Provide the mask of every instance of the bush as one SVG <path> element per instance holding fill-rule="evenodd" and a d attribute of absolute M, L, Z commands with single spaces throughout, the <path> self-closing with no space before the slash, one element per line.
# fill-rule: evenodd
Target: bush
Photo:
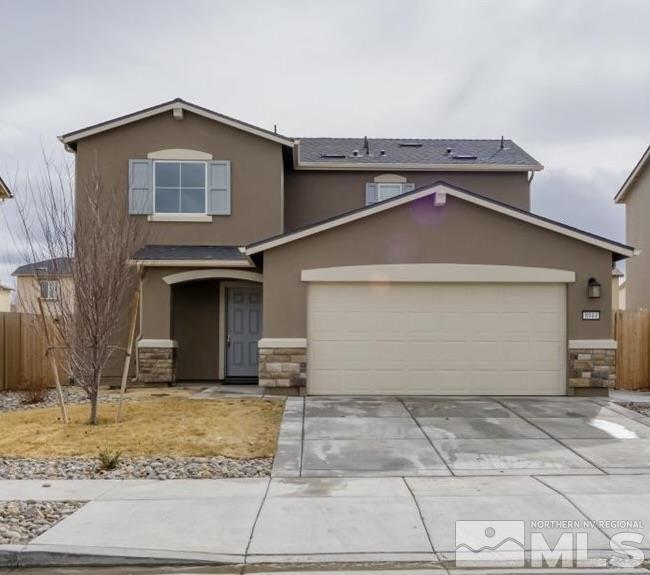
<path fill-rule="evenodd" d="M 110 449 L 107 447 L 100 451 L 98 456 L 100 465 L 100 469 L 105 471 L 112 470 L 116 469 L 120 461 L 122 455 L 121 451 L 115 451 Z"/>
<path fill-rule="evenodd" d="M 27 382 L 20 391 L 22 398 L 22 402 L 25 404 L 35 404 L 43 402 L 45 400 L 49 390 L 50 389 L 47 383 L 44 379 L 38 379 Z"/>

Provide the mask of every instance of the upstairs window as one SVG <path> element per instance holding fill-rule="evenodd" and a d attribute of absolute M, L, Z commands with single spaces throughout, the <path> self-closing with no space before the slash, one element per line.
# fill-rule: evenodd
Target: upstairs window
<path fill-rule="evenodd" d="M 40 297 L 45 300 L 57 300 L 58 298 L 59 289 L 58 282 L 54 280 L 43 280 L 39 281 Z"/>
<path fill-rule="evenodd" d="M 173 214 L 206 214 L 206 194 L 207 166 L 206 162 L 181 161 L 154 161 L 154 213 Z"/>
<path fill-rule="evenodd" d="M 404 189 L 403 184 L 399 183 L 377 183 L 377 201 L 381 201 L 389 199 L 399 195 L 403 193 Z"/>

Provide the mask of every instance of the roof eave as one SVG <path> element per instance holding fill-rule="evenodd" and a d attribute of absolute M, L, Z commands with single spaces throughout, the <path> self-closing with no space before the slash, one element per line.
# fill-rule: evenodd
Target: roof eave
<path fill-rule="evenodd" d="M 644 153 L 624 182 L 614 199 L 615 203 L 619 204 L 624 203 L 626 197 L 641 173 L 650 161 L 650 144 Z"/>
<path fill-rule="evenodd" d="M 140 265 L 144 267 L 166 267 L 219 268 L 254 268 L 256 267 L 248 258 L 245 260 L 190 260 L 140 259 L 130 259 L 126 262 L 131 265 Z"/>
<path fill-rule="evenodd" d="M 303 162 L 299 161 L 295 165 L 295 170 L 348 170 L 352 171 L 356 170 L 361 171 L 390 169 L 404 171 L 471 171 L 520 172 L 536 172 L 544 169 L 543 165 L 539 164 L 522 165 L 510 164 L 426 164 L 404 163 L 391 163 L 387 162 L 377 163 L 356 163 L 330 162 Z"/>

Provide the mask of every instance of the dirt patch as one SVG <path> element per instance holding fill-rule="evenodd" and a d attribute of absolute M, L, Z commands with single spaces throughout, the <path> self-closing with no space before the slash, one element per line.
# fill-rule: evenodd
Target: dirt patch
<path fill-rule="evenodd" d="M 58 408 L 33 409 L 0 414 L 0 454 L 5 457 L 45 457 L 49 458 L 83 456 L 96 457 L 101 450 L 119 451 L 125 456 L 223 456 L 233 458 L 260 458 L 273 457 L 283 409 L 283 401 L 254 398 L 230 398 L 203 400 L 174 397 L 159 398 L 125 403 L 123 422 L 114 423 L 116 404 L 100 404 L 100 424 L 96 426 L 87 425 L 88 405 L 69 406 L 71 423 L 64 425 L 60 422 Z"/>

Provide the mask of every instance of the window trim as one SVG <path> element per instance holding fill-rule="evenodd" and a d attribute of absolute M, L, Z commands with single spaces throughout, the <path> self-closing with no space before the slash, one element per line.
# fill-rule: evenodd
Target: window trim
<path fill-rule="evenodd" d="M 394 198 L 404 193 L 404 183 L 390 182 L 392 183 L 386 182 L 376 182 L 377 190 L 377 201 L 379 202 Z M 386 187 L 389 186 L 399 186 L 401 191 L 397 194 L 382 198 L 381 195 L 381 191 L 382 187 Z"/>
<path fill-rule="evenodd" d="M 39 279 L 38 281 L 39 297 L 46 301 L 58 301 L 60 293 L 60 288 L 59 281 L 54 279 Z M 45 284 L 49 287 L 46 288 L 47 296 L 43 296 L 43 284 Z M 54 292 L 54 295 L 51 293 Z"/>
<path fill-rule="evenodd" d="M 156 221 L 156 218 L 163 216 L 157 221 L 164 221 L 164 216 L 175 216 L 183 218 L 190 218 L 190 222 L 193 217 L 200 221 L 212 221 L 208 211 L 208 161 L 204 160 L 171 160 L 173 159 L 158 160 L 154 159 L 152 173 L 153 205 L 153 211 L 151 221 Z M 158 212 L 156 206 L 156 200 L 157 196 L 156 189 L 156 163 L 167 163 L 180 164 L 184 163 L 203 164 L 205 177 L 204 192 L 204 210 L 200 212 Z M 204 216 L 209 219 L 201 218 L 198 216 Z"/>

